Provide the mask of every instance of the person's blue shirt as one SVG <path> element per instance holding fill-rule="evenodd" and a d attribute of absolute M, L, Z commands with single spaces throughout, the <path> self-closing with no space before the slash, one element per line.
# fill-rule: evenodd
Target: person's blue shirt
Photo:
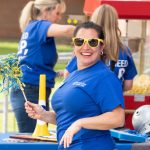
<path fill-rule="evenodd" d="M 114 73 L 115 73 L 120 80 L 123 85 L 123 83 L 124 80 L 132 80 L 137 74 L 136 66 L 135 65 L 133 60 L 132 55 L 129 48 L 126 48 L 123 52 L 120 48 L 118 60 L 116 64 L 115 65 Z M 69 62 L 67 66 L 66 67 L 67 71 L 70 73 L 77 69 L 77 61 L 76 57 L 73 57 Z M 110 63 L 112 62 L 109 62 L 108 67 L 110 67 Z"/>
<path fill-rule="evenodd" d="M 132 55 L 130 51 L 130 49 L 125 49 L 124 51 L 120 50 L 119 55 L 119 57 L 117 63 L 116 62 L 114 71 L 115 73 L 122 82 L 125 80 L 132 80 L 137 74 L 137 72 L 134 61 L 133 60 Z"/>
<path fill-rule="evenodd" d="M 121 85 L 118 79 L 113 72 L 109 70 L 107 66 L 100 61 L 94 65 L 88 68 L 81 70 L 76 70 L 70 74 L 68 78 L 66 78 L 62 85 L 58 89 L 54 94 L 52 98 L 52 107 L 56 113 L 57 135 L 58 143 L 65 132 L 70 125 L 77 120 L 81 118 L 91 117 L 100 115 L 106 112 L 112 111 L 114 109 L 118 106 L 124 107 L 124 102 Z M 73 143 L 69 149 L 72 150 L 100 150 L 98 149 L 105 150 L 111 150 L 114 148 L 114 144 L 108 130 L 99 130 L 81 129 L 73 138 Z M 63 146 L 59 146 L 59 149 L 63 149 Z"/>
<path fill-rule="evenodd" d="M 55 42 L 53 37 L 47 37 L 47 33 L 48 29 L 51 25 L 51 22 L 44 20 L 39 20 L 41 21 L 36 20 L 35 21 L 31 21 L 27 27 L 26 28 L 21 38 L 19 45 L 18 56 L 20 63 L 20 67 L 23 73 L 22 79 L 22 82 L 33 85 L 39 85 L 39 75 L 42 74 L 46 74 L 47 80 L 46 85 L 47 83 L 47 87 L 51 87 L 50 88 L 54 86 L 54 79 L 56 75 L 56 74 L 53 69 L 55 64 L 56 64 L 57 58 L 57 54 L 56 49 Z"/>

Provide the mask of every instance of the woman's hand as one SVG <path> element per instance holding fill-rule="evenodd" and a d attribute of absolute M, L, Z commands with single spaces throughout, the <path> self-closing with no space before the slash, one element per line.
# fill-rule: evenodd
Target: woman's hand
<path fill-rule="evenodd" d="M 26 102 L 25 103 L 25 107 L 26 111 L 28 114 L 28 116 L 34 119 L 38 119 L 42 120 L 43 117 L 41 116 L 43 116 L 45 111 L 43 107 L 37 104 L 32 103 L 28 101 Z"/>
<path fill-rule="evenodd" d="M 64 147 L 65 148 L 69 147 L 72 142 L 73 136 L 78 132 L 79 132 L 82 127 L 81 126 L 81 122 L 82 121 L 78 120 L 74 122 L 66 131 L 60 141 L 60 145 L 62 145 L 63 143 Z"/>

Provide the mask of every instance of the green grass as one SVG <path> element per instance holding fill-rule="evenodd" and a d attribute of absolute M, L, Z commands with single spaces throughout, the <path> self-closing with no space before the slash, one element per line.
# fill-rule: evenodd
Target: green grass
<path fill-rule="evenodd" d="M 57 45 L 57 48 L 58 52 L 72 52 L 73 48 L 71 45 Z"/>
<path fill-rule="evenodd" d="M 12 113 L 8 113 L 8 120 L 7 118 L 8 124 L 7 130 L 8 132 L 12 132 L 16 131 L 17 133 L 18 130 L 16 121 L 14 115 L 14 113 L 10 112 Z M 3 119 L 3 113 L 0 113 L 0 132 L 2 132 L 3 126 L 2 128 L 3 123 L 2 125 Z"/>
<path fill-rule="evenodd" d="M 0 55 L 2 55 L 12 53 L 16 53 L 17 51 L 18 43 L 16 42 L 0 42 Z"/>
<path fill-rule="evenodd" d="M 0 55 L 2 55 L 12 53 L 16 53 L 18 49 L 18 42 L 10 41 L 11 42 L 4 41 L 2 42 L 0 42 Z M 70 45 L 57 45 L 57 48 L 58 52 L 71 52 L 72 50 L 72 46 Z"/>
<path fill-rule="evenodd" d="M 54 69 L 57 71 L 58 70 L 64 70 L 66 66 L 67 63 L 65 62 L 63 63 L 57 63 Z"/>

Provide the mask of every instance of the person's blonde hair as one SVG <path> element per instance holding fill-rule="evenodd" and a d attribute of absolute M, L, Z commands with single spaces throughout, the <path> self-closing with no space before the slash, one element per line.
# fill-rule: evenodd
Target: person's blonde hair
<path fill-rule="evenodd" d="M 122 42 L 121 39 L 121 34 L 120 30 L 118 26 L 118 14 L 115 8 L 109 5 L 105 4 L 104 4 L 102 5 L 101 5 L 94 11 L 92 15 L 91 20 L 92 21 L 97 24 L 101 26 L 102 26 L 104 33 L 105 37 L 104 41 L 106 53 L 109 59 L 117 62 L 119 53 L 119 49 L 124 47 Z"/>
<path fill-rule="evenodd" d="M 26 4 L 21 13 L 21 15 L 19 21 L 20 28 L 22 32 L 23 32 L 25 28 L 31 20 L 36 20 L 36 19 L 40 14 L 41 16 L 41 11 L 43 8 L 47 8 L 49 10 L 53 10 L 57 4 L 61 4 L 61 13 L 64 13 L 66 9 L 66 6 L 64 0 L 36 0 L 34 1 L 30 1 Z"/>

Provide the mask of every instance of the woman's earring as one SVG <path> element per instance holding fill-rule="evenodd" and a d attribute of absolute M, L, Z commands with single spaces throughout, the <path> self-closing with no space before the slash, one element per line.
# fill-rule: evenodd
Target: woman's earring
<path fill-rule="evenodd" d="M 103 51 L 100 51 L 100 55 L 103 55 Z"/>

